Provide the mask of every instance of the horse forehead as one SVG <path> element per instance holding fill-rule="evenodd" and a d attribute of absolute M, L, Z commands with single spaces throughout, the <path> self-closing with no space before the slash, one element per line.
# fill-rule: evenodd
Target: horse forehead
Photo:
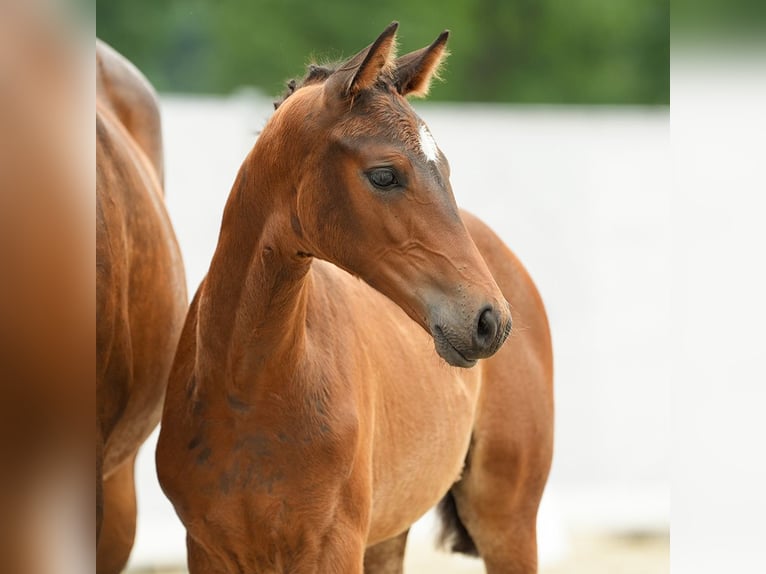
<path fill-rule="evenodd" d="M 385 138 L 402 144 L 404 148 L 432 162 L 438 162 L 438 146 L 424 121 L 410 108 L 408 104 L 390 100 L 386 98 L 374 102 L 360 109 L 346 125 L 345 133 L 354 136 L 372 135 Z"/>
<path fill-rule="evenodd" d="M 434 139 L 425 123 L 421 122 L 418 133 L 420 149 L 422 153 L 428 161 L 434 162 L 438 161 L 438 148 Z"/>

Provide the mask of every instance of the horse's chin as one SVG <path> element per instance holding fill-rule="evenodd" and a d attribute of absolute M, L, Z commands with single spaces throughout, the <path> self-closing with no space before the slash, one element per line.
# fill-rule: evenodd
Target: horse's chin
<path fill-rule="evenodd" d="M 441 329 L 437 326 L 433 330 L 432 334 L 437 352 L 448 364 L 454 367 L 470 368 L 476 365 L 478 359 L 470 359 L 466 357 L 450 342 Z"/>

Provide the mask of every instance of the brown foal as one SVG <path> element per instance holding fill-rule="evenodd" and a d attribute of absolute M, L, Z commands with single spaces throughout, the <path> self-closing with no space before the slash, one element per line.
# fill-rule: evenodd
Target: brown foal
<path fill-rule="evenodd" d="M 551 461 L 553 412 L 551 343 L 542 301 L 524 268 L 497 236 L 477 219 L 458 210 L 451 191 L 448 162 L 405 97 L 425 94 L 445 52 L 446 31 L 430 46 L 397 59 L 394 55 L 395 22 L 370 46 L 336 68 L 311 67 L 302 84 L 293 84 L 241 167 L 224 211 L 219 241 L 208 272 L 191 303 L 171 373 L 157 453 L 159 480 L 186 528 L 190 573 L 258 572 L 323 573 L 401 572 L 408 527 L 439 501 L 447 530 L 443 538 L 452 550 L 481 555 L 489 573 L 536 572 L 536 514 Z M 510 338 L 512 308 L 517 329 Z"/>

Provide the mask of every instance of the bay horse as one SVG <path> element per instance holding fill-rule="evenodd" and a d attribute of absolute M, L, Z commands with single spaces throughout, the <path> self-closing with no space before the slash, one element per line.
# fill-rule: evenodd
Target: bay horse
<path fill-rule="evenodd" d="M 127 561 L 134 539 L 136 515 L 134 464 L 137 450 L 159 422 L 170 368 L 187 307 L 184 269 L 178 245 L 164 205 L 162 144 L 159 107 L 152 87 L 134 66 L 106 44 L 97 41 L 96 170 L 97 202 L 96 206 L 97 374 L 97 572 L 105 574 L 120 572 Z"/>
<path fill-rule="evenodd" d="M 189 573 L 281 572 L 304 573 L 400 572 L 409 526 L 439 502 L 446 530 L 442 538 L 451 550 L 482 556 L 489 573 L 529 573 L 537 571 L 536 514 L 551 462 L 553 409 L 551 341 L 542 300 L 523 266 L 495 234 L 476 218 L 458 210 L 450 187 L 448 161 L 405 98 L 426 93 L 445 53 L 448 31 L 426 48 L 395 58 L 395 21 L 368 47 L 336 67 L 312 66 L 302 82 L 292 83 L 240 168 L 224 210 L 218 243 L 207 274 L 192 301 L 171 372 L 156 456 L 160 483 L 186 528 Z M 503 345 L 511 329 L 511 307 L 519 330 Z"/>

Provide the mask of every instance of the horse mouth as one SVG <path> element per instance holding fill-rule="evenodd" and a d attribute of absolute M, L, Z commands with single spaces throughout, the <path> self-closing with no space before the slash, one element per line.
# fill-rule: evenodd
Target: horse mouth
<path fill-rule="evenodd" d="M 466 357 L 451 343 L 440 326 L 436 325 L 433 329 L 432 335 L 434 340 L 436 351 L 449 365 L 456 367 L 469 368 L 476 365 L 478 359 L 470 359 Z"/>

